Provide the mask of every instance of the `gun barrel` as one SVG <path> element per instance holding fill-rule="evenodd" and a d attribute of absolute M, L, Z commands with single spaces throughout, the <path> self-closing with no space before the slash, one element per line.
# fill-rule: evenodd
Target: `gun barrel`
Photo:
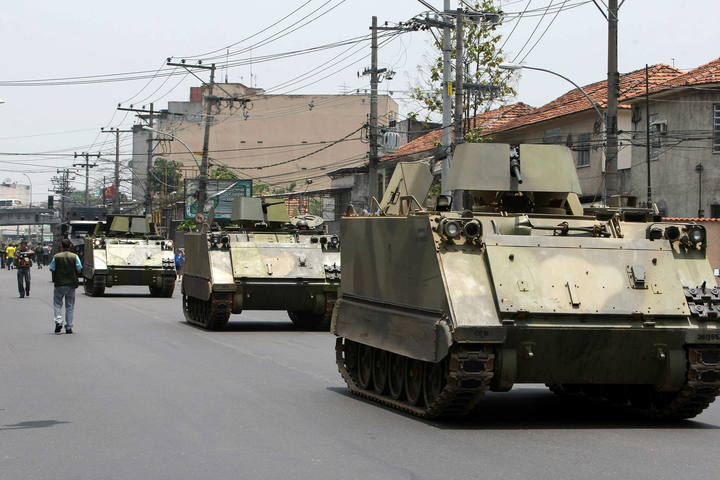
<path fill-rule="evenodd" d="M 522 175 L 521 174 L 519 162 L 515 159 L 513 159 L 512 158 L 510 167 L 511 171 L 511 175 L 517 179 L 519 184 L 523 183 Z"/>

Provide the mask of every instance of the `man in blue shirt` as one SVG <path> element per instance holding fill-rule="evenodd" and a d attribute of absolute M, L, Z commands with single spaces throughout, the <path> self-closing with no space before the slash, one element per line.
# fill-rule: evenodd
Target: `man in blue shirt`
<path fill-rule="evenodd" d="M 72 244 L 69 239 L 62 239 L 61 246 L 62 251 L 54 256 L 49 266 L 53 279 L 54 284 L 53 309 L 56 335 L 60 333 L 63 325 L 62 316 L 63 299 L 65 304 L 65 330 L 67 334 L 72 334 L 75 297 L 75 291 L 78 286 L 78 275 L 82 270 L 82 265 L 78 256 L 71 252 Z"/>

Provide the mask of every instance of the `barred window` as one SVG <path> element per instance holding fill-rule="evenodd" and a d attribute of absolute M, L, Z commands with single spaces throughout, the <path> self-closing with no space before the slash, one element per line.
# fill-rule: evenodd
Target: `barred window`
<path fill-rule="evenodd" d="M 578 152 L 577 159 L 577 166 L 579 167 L 586 166 L 590 165 L 590 140 L 591 136 L 589 133 L 585 133 L 578 136 L 578 141 L 574 149 Z"/>
<path fill-rule="evenodd" d="M 713 153 L 720 153 L 720 104 L 713 104 Z"/>

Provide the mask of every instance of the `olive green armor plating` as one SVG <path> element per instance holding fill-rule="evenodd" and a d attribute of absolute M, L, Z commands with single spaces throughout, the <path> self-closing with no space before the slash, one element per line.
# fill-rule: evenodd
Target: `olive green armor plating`
<path fill-rule="evenodd" d="M 84 286 L 86 294 L 93 296 L 102 296 L 106 288 L 118 285 L 137 285 L 148 286 L 151 296 L 172 297 L 176 280 L 173 241 L 161 239 L 154 230 L 154 225 L 143 216 L 123 215 L 110 215 L 105 222 L 98 222 L 92 235 L 85 237 L 83 268 Z"/>
<path fill-rule="evenodd" d="M 339 237 L 325 233 L 322 218 L 310 215 L 289 218 L 282 210 L 286 208 L 283 201 L 273 204 L 264 203 L 258 198 L 240 198 L 235 200 L 232 221 L 237 224 L 206 233 L 194 232 L 185 234 L 186 259 L 182 284 L 184 313 L 187 321 L 209 329 L 221 329 L 228 323 L 231 313 L 239 314 L 244 310 L 286 310 L 293 323 L 300 328 L 328 330 L 333 306 L 340 279 Z"/>
<path fill-rule="evenodd" d="M 579 185 L 570 151 L 563 146 L 522 145 L 514 152 L 504 144 L 461 144 L 456 150 L 449 178 L 451 188 L 473 198 L 472 210 L 449 211 L 447 197 L 439 197 L 434 211 L 420 207 L 432 178 L 427 167 L 419 164 L 398 167 L 377 216 L 341 219 L 343 278 L 330 329 L 337 336 L 336 359 L 341 375 L 354 393 L 423 417 L 464 415 L 477 408 L 484 391 L 507 391 L 518 383 L 544 383 L 557 393 L 590 395 L 661 418 L 688 418 L 699 414 L 716 396 L 720 387 L 720 296 L 706 254 L 705 230 L 701 225 L 655 223 L 652 210 L 625 212 L 621 209 L 599 209 L 585 216 L 578 199 Z"/>

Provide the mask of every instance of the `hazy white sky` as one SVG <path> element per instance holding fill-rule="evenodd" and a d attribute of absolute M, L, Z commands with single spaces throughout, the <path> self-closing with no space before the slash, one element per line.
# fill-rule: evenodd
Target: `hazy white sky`
<path fill-rule="evenodd" d="M 253 57 L 306 48 L 366 34 L 373 14 L 381 21 L 400 22 L 426 10 L 417 0 L 341 0 L 211 1 L 161 0 L 112 3 L 84 0 L 57 1 L 37 0 L 33 2 L 5 2 L 0 13 L 0 41 L 3 47 L 0 81 L 94 75 L 157 69 L 168 56 L 182 57 L 220 49 L 264 29 L 288 13 L 306 3 L 300 11 L 277 26 L 232 48 L 242 48 L 284 29 L 319 7 L 318 13 L 337 7 L 303 28 L 253 50 Z M 156 99 L 156 108 L 165 108 L 167 100 L 187 100 L 189 87 L 200 83 L 194 78 L 171 77 L 158 79 L 70 86 L 0 87 L 0 139 L 0 152 L 106 152 L 108 161 L 113 158 L 112 136 L 98 133 L 101 126 L 130 127 L 133 117 L 114 110 L 119 102 L 142 104 Z M 626 0 L 620 10 L 619 69 L 625 72 L 660 62 L 686 70 L 720 56 L 720 30 L 716 27 L 720 4 L 717 0 Z M 582 85 L 603 79 L 606 74 L 607 23 L 592 2 L 561 12 L 524 63 L 561 72 Z M 428 31 L 405 34 L 380 50 L 380 63 L 398 72 L 393 81 L 381 85 L 402 99 L 407 89 L 417 83 L 417 65 L 426 63 L 432 53 Z M 0 155 L 0 179 L 10 178 L 26 184 L 25 173 L 32 179 L 34 201 L 46 199 L 54 169 L 73 165 L 70 157 Z M 340 93 L 342 84 L 352 88 L 368 88 L 368 78 L 356 76 L 369 62 L 366 50 L 312 78 L 273 93 L 282 93 L 312 83 L 292 93 Z M 252 66 L 258 88 L 268 88 L 315 68 L 341 52 L 342 48 Z M 560 79 L 544 73 L 527 71 L 520 80 L 517 99 L 538 107 L 572 88 Z M 505 48 L 509 61 L 523 47 L 541 16 L 520 19 Z M 249 66 L 229 68 L 228 80 L 249 83 Z M 520 12 L 529 2 L 525 0 L 498 1 L 506 12 Z M 527 46 L 532 45 L 554 16 L 547 14 Z M 550 0 L 530 0 L 529 10 L 546 8 Z M 516 22 L 504 25 L 500 31 L 509 34 Z M 102 178 L 102 169 L 91 170 L 93 178 Z M 438 8 L 442 6 L 442 0 L 428 0 Z M 129 142 L 125 139 L 123 151 L 129 153 Z M 583 1 L 567 0 L 566 7 Z M 247 52 L 230 60 L 249 57 Z"/>

